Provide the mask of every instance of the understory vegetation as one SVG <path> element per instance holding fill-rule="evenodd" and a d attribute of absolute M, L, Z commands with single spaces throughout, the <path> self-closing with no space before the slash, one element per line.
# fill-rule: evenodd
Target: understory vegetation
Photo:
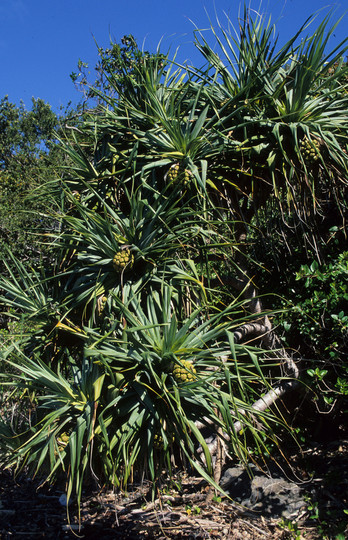
<path fill-rule="evenodd" d="M 204 478 L 218 491 L 221 471 L 226 459 L 262 465 L 279 452 L 285 453 L 284 440 L 299 445 L 313 435 L 312 424 L 324 413 L 337 437 L 347 415 L 348 374 L 347 347 L 348 332 L 347 159 L 348 66 L 346 41 L 328 51 L 329 39 L 335 29 L 330 14 L 320 22 L 312 16 L 284 46 L 278 45 L 272 23 L 245 11 L 234 32 L 217 23 L 208 34 L 195 30 L 195 45 L 202 54 L 203 69 L 180 65 L 164 51 L 142 52 L 131 35 L 99 52 L 95 81 L 88 80 L 87 67 L 82 61 L 72 79 L 83 92 L 81 107 L 57 117 L 46 103 L 34 102 L 30 112 L 2 100 L 0 107 L 0 247 L 2 256 L 0 285 L 1 321 L 1 462 L 20 470 L 24 467 L 50 481 L 65 478 L 67 497 L 79 501 L 85 485 L 111 485 L 125 491 L 134 480 L 151 479 L 155 490 L 162 477 L 186 470 Z"/>

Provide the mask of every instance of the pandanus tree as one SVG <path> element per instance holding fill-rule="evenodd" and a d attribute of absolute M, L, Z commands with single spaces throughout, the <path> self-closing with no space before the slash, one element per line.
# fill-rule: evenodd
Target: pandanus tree
<path fill-rule="evenodd" d="M 347 164 L 347 135 L 345 122 L 348 96 L 343 44 L 326 57 L 328 19 L 321 23 L 312 36 L 298 41 L 307 25 L 279 51 L 272 41 L 272 28 L 260 19 L 252 20 L 245 14 L 237 39 L 221 27 L 212 33 L 223 54 L 219 56 L 197 30 L 196 44 L 208 63 L 208 69 L 198 70 L 176 65 L 166 54 L 141 54 L 129 36 L 123 49 L 114 45 L 106 52 L 101 50 L 103 74 L 102 84 L 89 90 L 97 102 L 60 140 L 67 159 L 59 182 L 63 203 L 56 216 L 61 227 L 49 235 L 53 264 L 39 273 L 10 257 L 8 264 L 9 277 L 1 280 L 2 302 L 20 322 L 21 334 L 2 353 L 2 361 L 10 367 L 6 383 L 29 391 L 34 411 L 29 425 L 14 433 L 3 423 L 1 445 L 10 449 L 8 464 L 27 464 L 53 478 L 62 470 L 67 474 L 67 494 L 80 500 L 83 483 L 89 479 L 125 488 L 131 478 L 144 474 L 155 483 L 165 469 L 170 474 L 184 466 L 196 471 L 218 488 L 219 473 L 224 451 L 247 463 L 252 447 L 268 453 L 267 439 L 278 445 L 276 427 L 286 423 L 275 403 L 298 375 L 295 363 L 279 345 L 249 278 L 243 241 L 252 218 L 274 200 L 284 212 L 296 213 L 299 225 L 309 235 L 322 205 L 331 202 L 344 216 Z"/>

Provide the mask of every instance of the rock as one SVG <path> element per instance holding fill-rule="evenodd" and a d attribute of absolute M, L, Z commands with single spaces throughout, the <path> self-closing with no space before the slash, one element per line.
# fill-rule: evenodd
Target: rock
<path fill-rule="evenodd" d="M 304 495 L 299 485 L 282 476 L 279 470 L 272 471 L 268 476 L 251 464 L 249 472 L 244 468 L 240 466 L 227 469 L 224 473 L 221 480 L 220 485 L 232 499 L 247 509 L 267 517 L 277 519 L 281 518 L 292 519 L 296 517 L 305 506 Z"/>
<path fill-rule="evenodd" d="M 59 498 L 58 500 L 60 505 L 62 506 L 66 506 L 67 504 L 67 496 L 66 494 L 62 494 Z M 68 506 L 70 506 L 72 501 L 70 497 L 68 504 Z"/>

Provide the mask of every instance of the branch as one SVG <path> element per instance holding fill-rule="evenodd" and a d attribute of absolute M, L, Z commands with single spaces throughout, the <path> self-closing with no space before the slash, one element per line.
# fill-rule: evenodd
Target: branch
<path fill-rule="evenodd" d="M 254 323 L 247 323 L 238 328 L 234 332 L 234 338 L 237 343 L 248 335 L 252 334 L 256 334 L 258 336 L 262 337 L 269 333 L 271 330 L 268 325 L 256 322 Z"/>
<path fill-rule="evenodd" d="M 276 386 L 268 391 L 264 396 L 259 399 L 252 405 L 252 409 L 258 412 L 263 412 L 271 406 L 278 399 L 291 390 L 293 390 L 298 384 L 298 380 L 284 380 Z M 218 433 L 206 440 L 207 446 L 210 453 L 213 457 L 215 455 L 218 449 L 218 442 L 221 437 Z M 243 423 L 239 421 L 234 422 L 234 432 L 239 433 L 243 428 Z M 207 427 L 207 424 L 214 425 L 213 421 L 206 419 L 207 423 L 196 422 L 196 426 L 200 429 Z M 230 441 L 230 436 L 224 432 L 223 437 L 225 442 Z M 197 451 L 203 458 L 203 448 L 199 446 Z M 217 428 L 217 433 L 219 429 Z"/>
<path fill-rule="evenodd" d="M 281 365 L 284 369 L 284 379 L 272 388 L 262 397 L 253 403 L 251 409 L 257 412 L 264 412 L 287 392 L 295 388 L 298 384 L 299 371 L 297 366 L 293 359 L 284 348 L 280 339 L 275 333 L 273 329 L 272 324 L 267 315 L 263 313 L 261 301 L 257 294 L 257 289 L 245 271 L 240 268 L 239 277 L 228 279 L 228 284 L 240 291 L 249 302 L 250 311 L 254 314 L 260 315 L 257 321 L 247 323 L 238 328 L 234 332 L 234 338 L 237 343 L 250 335 L 255 335 L 261 339 L 264 346 L 269 350 L 273 350 L 278 346 L 280 353 L 280 357 Z M 195 422 L 199 430 L 210 425 L 214 427 L 215 434 L 206 441 L 209 452 L 218 460 L 221 449 L 225 452 L 223 443 L 230 441 L 230 436 L 221 432 L 221 427 L 204 417 L 203 422 Z M 243 428 L 243 422 L 239 420 L 234 423 L 234 429 L 235 433 L 239 433 Z M 199 447 L 198 452 L 204 460 L 203 451 L 203 447 Z M 246 413 L 243 411 L 238 411 L 242 415 Z M 223 454 L 220 460 L 224 458 Z"/>

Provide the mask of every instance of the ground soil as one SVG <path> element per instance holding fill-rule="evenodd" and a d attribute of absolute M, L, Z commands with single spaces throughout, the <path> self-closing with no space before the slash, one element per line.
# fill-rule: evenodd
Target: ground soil
<path fill-rule="evenodd" d="M 304 486 L 308 494 L 308 501 L 304 509 L 293 522 L 285 520 L 278 516 L 267 518 L 240 507 L 235 503 L 225 498 L 214 497 L 210 502 L 206 501 L 209 487 L 198 478 L 186 476 L 181 477 L 181 488 L 177 490 L 165 482 L 156 500 L 152 502 L 147 485 L 133 487 L 127 495 L 118 494 L 106 489 L 84 493 L 82 501 L 80 527 L 78 523 L 76 505 L 69 506 L 70 526 L 63 500 L 58 502 L 64 491 L 45 485 L 39 488 L 39 481 L 21 474 L 15 478 L 12 471 L 0 470 L 0 539 L 5 540 L 30 538 L 63 539 L 81 537 L 87 539 L 193 539 L 225 539 L 242 540 L 287 539 L 294 538 L 298 540 L 331 539 L 343 540 L 348 537 L 348 516 L 344 511 L 348 509 L 348 441 L 342 440 L 323 444 L 314 444 L 302 452 L 298 452 L 291 457 L 294 478 Z"/>

